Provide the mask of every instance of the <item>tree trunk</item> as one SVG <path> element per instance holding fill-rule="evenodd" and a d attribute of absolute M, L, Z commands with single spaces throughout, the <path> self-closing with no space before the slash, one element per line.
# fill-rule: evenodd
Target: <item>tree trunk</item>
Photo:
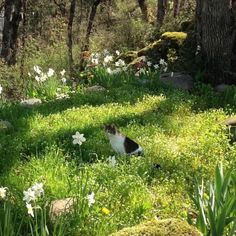
<path fill-rule="evenodd" d="M 73 74 L 73 54 L 72 50 L 73 44 L 73 24 L 74 16 L 75 12 L 76 0 L 71 0 L 70 10 L 69 12 L 68 29 L 67 27 L 68 35 L 67 43 L 68 49 L 68 55 L 69 71 L 70 79 L 72 78 Z"/>
<path fill-rule="evenodd" d="M 236 63 L 236 0 L 232 0 L 231 4 L 233 16 L 234 22 L 234 27 L 233 25 L 234 30 L 234 34 L 235 38 L 234 36 L 233 52 L 233 56 L 231 64 L 232 68 L 233 71 L 236 72 L 236 65 L 235 67 Z"/>
<path fill-rule="evenodd" d="M 18 32 L 19 25 L 21 18 L 21 14 L 20 14 L 22 6 L 22 0 L 5 0 L 4 9 L 4 22 L 3 33 L 2 46 L 1 57 L 4 58 L 8 65 L 11 65 L 16 63 L 17 44 Z"/>
<path fill-rule="evenodd" d="M 167 0 L 158 0 L 157 5 L 157 21 L 158 25 L 162 26 L 163 22 L 165 17 L 167 4 Z"/>
<path fill-rule="evenodd" d="M 175 19 L 179 14 L 180 6 L 180 0 L 174 0 L 174 10 L 173 15 Z"/>
<path fill-rule="evenodd" d="M 27 21 L 26 17 L 27 9 L 27 0 L 21 0 L 23 1 L 22 4 L 22 11 L 23 9 L 22 14 L 23 16 L 22 23 L 23 21 L 22 26 L 22 51 L 20 67 L 20 77 L 23 81 L 24 80 L 25 76 L 24 77 L 25 61 L 25 44 L 27 36 Z"/>
<path fill-rule="evenodd" d="M 198 43 L 201 48 L 201 54 L 204 64 L 204 68 L 206 75 L 206 81 L 212 84 L 216 84 L 224 82 L 228 82 L 227 74 L 231 69 L 231 65 L 233 46 L 233 42 L 235 37 L 232 28 L 233 28 L 232 11 L 230 8 L 230 0 L 197 0 L 196 12 L 197 34 L 197 39 Z"/>
<path fill-rule="evenodd" d="M 89 47 L 90 41 L 89 43 L 91 33 L 92 31 L 93 23 L 95 18 L 98 5 L 101 3 L 101 0 L 95 0 L 95 2 L 93 3 L 91 11 L 89 16 L 87 29 L 86 32 L 85 42 L 83 50 L 86 51 L 90 50 L 89 49 Z"/>
<path fill-rule="evenodd" d="M 142 13 L 142 17 L 144 21 L 148 22 L 148 10 L 147 5 L 145 0 L 138 0 L 138 3 Z"/>

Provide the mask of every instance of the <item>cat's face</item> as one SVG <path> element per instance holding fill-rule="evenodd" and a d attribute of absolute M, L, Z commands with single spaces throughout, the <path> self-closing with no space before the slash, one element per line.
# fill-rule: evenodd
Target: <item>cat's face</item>
<path fill-rule="evenodd" d="M 108 124 L 110 125 L 105 125 L 105 127 L 104 128 L 106 133 L 112 135 L 110 134 L 115 135 L 117 130 L 115 125 L 113 124 Z"/>

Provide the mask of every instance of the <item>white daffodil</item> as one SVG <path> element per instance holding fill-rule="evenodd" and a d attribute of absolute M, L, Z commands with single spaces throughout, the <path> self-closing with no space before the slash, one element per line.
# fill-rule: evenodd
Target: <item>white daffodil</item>
<path fill-rule="evenodd" d="M 46 74 L 42 73 L 40 79 L 41 82 L 45 82 L 47 79 L 48 78 Z"/>
<path fill-rule="evenodd" d="M 162 70 L 165 72 L 166 72 L 168 68 L 166 67 Z"/>
<path fill-rule="evenodd" d="M 113 56 L 111 56 L 107 55 L 104 59 L 104 63 L 106 63 L 106 64 L 113 61 Z"/>
<path fill-rule="evenodd" d="M 145 74 L 146 72 L 144 68 L 141 68 L 139 71 L 140 74 Z"/>
<path fill-rule="evenodd" d="M 118 74 L 122 71 L 121 70 L 120 68 L 117 68 L 113 70 L 112 73 L 113 74 Z"/>
<path fill-rule="evenodd" d="M 38 83 L 39 82 L 41 81 L 40 77 L 37 75 L 36 74 L 35 79 Z"/>
<path fill-rule="evenodd" d="M 47 75 L 49 77 L 53 76 L 55 71 L 51 68 L 49 68 Z"/>
<path fill-rule="evenodd" d="M 30 72 L 28 72 L 28 76 L 31 77 L 32 76 Z"/>
<path fill-rule="evenodd" d="M 108 159 L 109 165 L 113 167 L 115 167 L 116 163 L 116 159 L 115 156 L 109 156 Z"/>
<path fill-rule="evenodd" d="M 70 98 L 68 94 L 60 93 L 56 93 L 56 98 L 57 100 Z"/>
<path fill-rule="evenodd" d="M 118 50 L 117 50 L 115 51 L 116 55 L 118 55 L 119 57 L 120 53 Z"/>
<path fill-rule="evenodd" d="M 37 183 L 31 187 L 31 190 L 34 191 L 34 194 L 36 198 L 39 197 L 44 194 L 43 183 Z"/>
<path fill-rule="evenodd" d="M 115 66 L 118 67 L 122 67 L 126 65 L 124 60 L 120 59 L 116 62 L 115 61 Z"/>
<path fill-rule="evenodd" d="M 26 201 L 28 203 L 32 201 L 35 201 L 36 199 L 35 193 L 30 187 L 27 191 L 23 191 L 24 194 L 23 201 Z"/>
<path fill-rule="evenodd" d="M 64 76 L 66 72 L 64 68 L 60 73 L 63 77 Z"/>
<path fill-rule="evenodd" d="M 158 63 L 157 65 L 156 63 L 154 66 L 155 69 L 158 69 L 159 67 Z"/>
<path fill-rule="evenodd" d="M 84 134 L 80 134 L 79 132 L 76 132 L 74 136 L 73 134 L 72 137 L 74 139 L 73 142 L 74 146 L 75 144 L 82 145 L 82 143 L 86 141 L 86 137 L 85 139 Z"/>
<path fill-rule="evenodd" d="M 174 76 L 174 72 L 171 72 L 171 75 L 169 76 L 173 77 Z"/>
<path fill-rule="evenodd" d="M 64 76 L 61 80 L 63 84 L 64 83 L 65 84 L 67 80 Z"/>
<path fill-rule="evenodd" d="M 34 214 L 32 205 L 30 203 L 26 203 L 26 207 L 29 215 L 32 215 L 30 216 L 34 217 Z"/>
<path fill-rule="evenodd" d="M 0 84 L 0 95 L 2 92 L 3 88 Z"/>
<path fill-rule="evenodd" d="M 33 67 L 34 71 L 38 74 L 40 75 L 42 72 L 40 67 L 36 65 L 36 66 Z"/>
<path fill-rule="evenodd" d="M 87 196 L 88 202 L 89 207 L 95 203 L 95 197 L 94 199 L 95 195 L 93 191 L 92 193 Z"/>
<path fill-rule="evenodd" d="M 160 59 L 159 63 L 160 65 L 164 65 L 165 64 L 165 60 L 164 59 Z"/>
<path fill-rule="evenodd" d="M 107 68 L 107 72 L 108 74 L 112 74 L 113 70 L 112 72 L 111 68 Z"/>
<path fill-rule="evenodd" d="M 7 191 L 7 187 L 0 187 L 0 199 L 5 199 Z"/>
<path fill-rule="evenodd" d="M 149 68 L 152 64 L 152 62 L 148 61 L 147 64 L 147 65 Z"/>

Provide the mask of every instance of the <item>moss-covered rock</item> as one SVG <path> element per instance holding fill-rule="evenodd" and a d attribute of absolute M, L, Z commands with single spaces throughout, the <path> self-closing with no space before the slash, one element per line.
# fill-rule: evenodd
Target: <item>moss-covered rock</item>
<path fill-rule="evenodd" d="M 117 56 L 117 60 L 121 59 L 125 61 L 126 63 L 130 63 L 132 61 L 136 58 L 137 58 L 137 52 L 135 51 L 128 51 L 128 52 L 120 54 L 120 55 L 118 58 Z"/>
<path fill-rule="evenodd" d="M 154 219 L 154 220 L 132 227 L 126 228 L 111 235 L 109 236 L 144 236 L 142 235 L 149 236 L 200 236 L 202 235 L 195 227 L 191 226 L 186 222 L 178 219 L 174 219 L 158 220 Z"/>
<path fill-rule="evenodd" d="M 159 40 L 153 43 L 142 49 L 137 53 L 138 57 L 142 56 L 146 56 L 149 58 L 153 60 L 162 58 L 167 59 L 168 51 L 172 49 L 178 51 L 186 39 L 187 38 L 187 34 L 183 32 L 164 32 L 166 33 L 162 34 Z"/>

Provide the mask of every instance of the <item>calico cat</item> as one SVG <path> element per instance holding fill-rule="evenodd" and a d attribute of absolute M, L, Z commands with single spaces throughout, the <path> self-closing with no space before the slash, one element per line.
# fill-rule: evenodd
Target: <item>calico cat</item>
<path fill-rule="evenodd" d="M 142 155 L 143 153 L 143 148 L 138 144 L 137 143 L 126 136 L 122 134 L 117 130 L 116 126 L 112 124 L 113 125 L 106 125 L 105 127 L 105 131 L 110 141 L 110 143 L 112 147 L 118 154 L 137 155 Z"/>

